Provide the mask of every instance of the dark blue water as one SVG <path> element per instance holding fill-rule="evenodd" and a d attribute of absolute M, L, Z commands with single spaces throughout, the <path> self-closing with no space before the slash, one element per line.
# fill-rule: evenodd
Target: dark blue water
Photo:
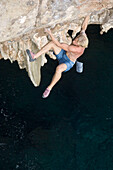
<path fill-rule="evenodd" d="M 112 52 L 113 48 L 113 29 L 106 34 L 102 35 L 99 34 L 99 26 L 92 25 L 88 27 L 87 33 L 90 41 L 89 47 L 85 52 L 85 54 L 78 60 L 84 62 L 84 72 L 81 74 L 76 73 L 75 67 L 68 72 L 64 74 L 61 80 L 54 88 L 48 99 L 42 99 L 42 94 L 51 79 L 55 69 L 57 62 L 48 58 L 48 62 L 42 69 L 42 79 L 39 87 L 34 87 L 29 79 L 25 70 L 20 70 L 16 62 L 12 64 L 8 61 L 0 60 L 0 170 L 77 170 L 113 170 L 113 90 L 113 56 Z"/>

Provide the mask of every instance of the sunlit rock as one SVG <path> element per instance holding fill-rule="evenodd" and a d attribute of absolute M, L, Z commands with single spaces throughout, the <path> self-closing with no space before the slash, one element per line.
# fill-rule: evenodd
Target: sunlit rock
<path fill-rule="evenodd" d="M 75 37 L 77 33 L 81 30 L 81 26 L 85 16 L 90 15 L 90 19 L 89 24 L 99 24 L 101 29 L 100 33 L 102 34 L 112 28 L 113 28 L 113 0 L 61 0 L 41 0 L 43 1 L 35 0 L 26 0 L 22 1 L 6 0 L 0 2 L 0 19 L 1 23 L 0 30 L 0 59 L 4 58 L 5 60 L 8 59 L 12 62 L 17 61 L 20 69 L 25 68 L 28 72 L 28 74 L 34 86 L 39 86 L 41 79 L 41 68 L 47 61 L 45 54 L 38 58 L 35 62 L 31 63 L 29 61 L 26 52 L 27 47 L 35 53 L 37 53 L 44 45 L 50 41 L 50 37 L 44 32 L 45 28 L 50 28 L 52 31 L 55 38 L 64 43 L 70 44 L 72 40 L 68 33 L 68 30 L 72 30 L 72 37 Z M 56 59 L 51 50 L 48 54 L 52 59 Z"/>

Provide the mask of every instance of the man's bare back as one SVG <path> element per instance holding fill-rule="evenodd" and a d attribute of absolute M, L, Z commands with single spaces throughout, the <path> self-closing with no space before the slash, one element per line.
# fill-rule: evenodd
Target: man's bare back
<path fill-rule="evenodd" d="M 80 48 L 79 52 L 68 52 L 70 51 L 66 52 L 66 54 L 71 61 L 75 62 L 77 59 L 78 58 L 84 53 L 85 48 L 84 47 L 80 47 Z"/>

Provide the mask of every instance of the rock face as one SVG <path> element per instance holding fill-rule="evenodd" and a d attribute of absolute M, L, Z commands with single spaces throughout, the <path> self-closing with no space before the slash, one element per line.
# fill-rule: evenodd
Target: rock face
<path fill-rule="evenodd" d="M 40 82 L 41 78 L 40 68 L 48 61 L 45 57 L 45 54 L 43 55 L 34 62 L 30 64 L 25 51 L 28 48 L 36 52 L 44 46 L 49 40 L 47 36 L 44 32 L 44 28 L 51 28 L 54 35 L 60 42 L 64 42 L 70 44 L 71 40 L 68 34 L 67 35 L 68 30 L 73 30 L 73 36 L 75 36 L 77 32 L 79 32 L 81 28 L 81 25 L 84 19 L 84 17 L 91 13 L 90 20 L 89 24 L 100 24 L 101 28 L 101 33 L 106 32 L 111 28 L 113 28 L 113 0 L 66 0 L 41 0 L 43 1 L 37 0 L 26 0 L 22 1 L 8 0 L 1 0 L 0 5 L 0 19 L 1 23 L 0 32 L 0 59 L 2 58 L 6 59 L 10 59 L 11 62 L 16 61 L 18 62 L 20 69 L 26 69 L 30 78 L 34 85 L 34 86 L 38 86 Z M 54 59 L 56 59 L 52 52 L 48 52 L 49 56 Z"/>

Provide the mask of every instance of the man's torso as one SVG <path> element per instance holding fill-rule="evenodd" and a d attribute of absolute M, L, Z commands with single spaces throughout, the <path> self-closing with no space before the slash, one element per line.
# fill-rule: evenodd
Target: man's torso
<path fill-rule="evenodd" d="M 75 62 L 77 58 L 79 58 L 84 52 L 85 48 L 82 48 L 82 46 L 80 52 L 75 53 L 73 52 L 66 52 L 66 54 L 71 61 Z"/>

